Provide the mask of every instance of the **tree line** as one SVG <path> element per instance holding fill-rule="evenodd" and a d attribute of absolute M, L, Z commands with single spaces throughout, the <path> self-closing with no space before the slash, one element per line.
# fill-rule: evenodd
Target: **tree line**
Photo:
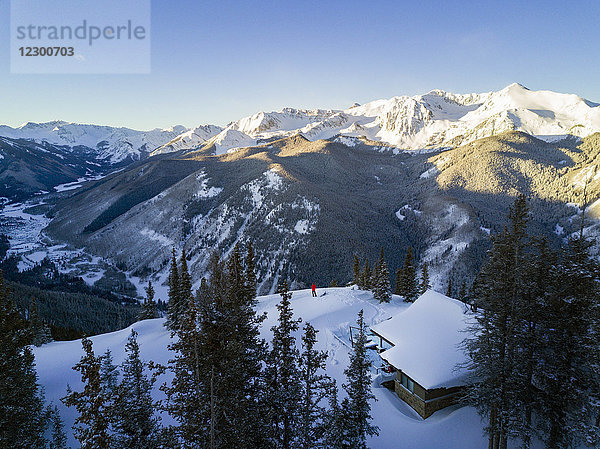
<path fill-rule="evenodd" d="M 373 271 L 370 267 L 368 257 L 365 261 L 364 268 L 361 268 L 360 259 L 355 254 L 353 264 L 353 283 L 361 289 L 372 291 L 374 298 L 382 302 L 390 302 L 392 295 L 389 270 L 386 262 L 383 248 L 381 248 L 380 256 L 375 265 Z M 405 302 L 414 302 L 418 296 L 424 293 L 431 288 L 429 277 L 428 264 L 424 263 L 421 270 L 421 274 L 420 279 L 417 273 L 417 267 L 414 258 L 411 245 L 409 246 L 406 253 L 403 266 L 397 269 L 395 279 L 395 283 L 394 294 L 398 295 L 403 297 Z"/>
<path fill-rule="evenodd" d="M 465 339 L 465 349 L 471 358 L 472 382 L 465 399 L 489 422 L 485 430 L 489 438 L 489 449 L 506 449 L 509 439 L 516 438 L 526 447 L 531 447 L 533 440 L 538 437 L 548 449 L 569 448 L 585 445 L 597 447 L 600 442 L 600 268 L 597 261 L 590 253 L 591 244 L 584 236 L 583 221 L 578 235 L 572 236 L 560 250 L 551 250 L 545 239 L 530 235 L 527 227 L 529 212 L 525 196 L 519 196 L 509 211 L 510 225 L 492 239 L 493 246 L 488 255 L 488 259 L 472 286 L 470 298 L 476 312 L 469 339 Z"/>
<path fill-rule="evenodd" d="M 226 261 L 213 253 L 207 276 L 194 293 L 184 250 L 178 262 L 173 251 L 169 280 L 169 301 L 165 324 L 173 339 L 168 347 L 173 358 L 165 365 L 142 361 L 135 331 L 130 335 L 125 349 L 127 357 L 119 367 L 114 365 L 110 351 L 96 356 L 91 339 L 82 338 L 83 356 L 73 368 L 81 375 L 82 387 L 79 391 L 68 387 L 62 403 L 78 411 L 73 434 L 82 449 L 144 448 L 149 449 L 245 447 L 249 448 L 327 448 L 336 449 L 367 448 L 367 437 L 378 434 L 378 428 L 371 423 L 370 404 L 374 397 L 371 391 L 370 361 L 366 351 L 367 331 L 361 311 L 357 321 L 359 332 L 345 372 L 346 380 L 341 387 L 344 394 L 340 396 L 336 382 L 325 373 L 326 353 L 317 349 L 317 331 L 312 325 L 294 317 L 287 282 L 280 283 L 277 324 L 271 328 L 272 340 L 270 344 L 260 337 L 260 327 L 266 317 L 256 313 L 256 279 L 252 246 L 248 245 L 245 258 L 237 245 Z M 13 349 L 14 368 L 22 377 L 13 376 L 10 384 L 0 380 L 2 386 L 20 392 L 20 402 L 34 407 L 17 420 L 8 411 L 15 407 L 15 399 L 2 390 L 0 447 L 35 447 L 66 448 L 66 438 L 60 417 L 54 409 L 48 411 L 38 384 L 26 329 L 8 294 L 1 296 L 1 324 L 6 327 L 13 322 L 9 346 Z M 150 282 L 140 318 L 157 317 L 153 301 L 154 291 Z M 151 394 L 158 377 L 167 372 L 172 380 L 159 386 L 166 398 L 155 403 Z M 18 445 L 24 431 L 36 439 L 35 445 Z M 159 415 L 163 411 L 175 420 L 175 425 L 163 425 Z M 296 334 L 301 331 L 301 341 L 297 345 Z M 6 357 L 7 350 L 3 345 L 2 358 Z"/>

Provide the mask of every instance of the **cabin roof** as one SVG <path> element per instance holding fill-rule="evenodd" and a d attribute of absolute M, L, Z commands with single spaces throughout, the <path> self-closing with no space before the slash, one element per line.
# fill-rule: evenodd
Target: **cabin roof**
<path fill-rule="evenodd" d="M 467 313 L 467 306 L 461 302 L 431 290 L 429 290 L 422 295 L 406 310 L 372 327 L 372 331 L 395 346 L 381 353 L 381 357 L 397 369 L 403 372 L 426 389 L 446 388 L 464 385 L 467 369 L 463 366 L 468 360 L 461 347 L 462 342 L 468 334 L 468 330 L 472 315 Z"/>

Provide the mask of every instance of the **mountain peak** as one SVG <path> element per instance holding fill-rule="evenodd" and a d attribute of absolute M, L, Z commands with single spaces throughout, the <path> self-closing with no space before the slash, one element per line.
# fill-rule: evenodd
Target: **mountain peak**
<path fill-rule="evenodd" d="M 529 91 L 531 89 L 529 89 L 525 86 L 517 82 L 514 82 L 510 84 L 503 89 L 501 90 L 507 90 L 516 89 L 525 90 Z"/>

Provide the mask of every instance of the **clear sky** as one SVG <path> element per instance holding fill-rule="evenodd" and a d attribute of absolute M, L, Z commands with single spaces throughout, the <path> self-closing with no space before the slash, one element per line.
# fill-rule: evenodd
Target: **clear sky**
<path fill-rule="evenodd" d="M 46 121 L 55 119 L 147 129 L 182 124 L 190 127 L 205 123 L 221 125 L 261 110 L 277 110 L 287 106 L 302 108 L 342 108 L 380 98 L 424 93 L 435 88 L 460 93 L 495 91 L 515 81 L 531 88 L 573 93 L 600 103 L 600 1 L 434 1 L 320 0 L 230 1 L 168 0 L 152 1 L 152 73 L 141 75 L 28 75 L 10 74 L 9 47 L 9 0 L 0 0 L 0 124 L 16 126 L 26 121 Z"/>

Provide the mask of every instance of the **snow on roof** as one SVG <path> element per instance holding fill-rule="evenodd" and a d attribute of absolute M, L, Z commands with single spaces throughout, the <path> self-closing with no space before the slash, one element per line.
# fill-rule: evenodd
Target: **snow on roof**
<path fill-rule="evenodd" d="M 466 335 L 470 316 L 465 313 L 465 304 L 445 296 L 432 290 L 428 290 L 415 301 L 407 310 L 396 315 L 390 319 L 371 327 L 372 331 L 392 343 L 393 347 L 381 353 L 381 357 L 425 388 L 430 389 L 464 385 L 467 372 L 466 368 L 457 366 L 468 360 L 460 346 Z"/>

